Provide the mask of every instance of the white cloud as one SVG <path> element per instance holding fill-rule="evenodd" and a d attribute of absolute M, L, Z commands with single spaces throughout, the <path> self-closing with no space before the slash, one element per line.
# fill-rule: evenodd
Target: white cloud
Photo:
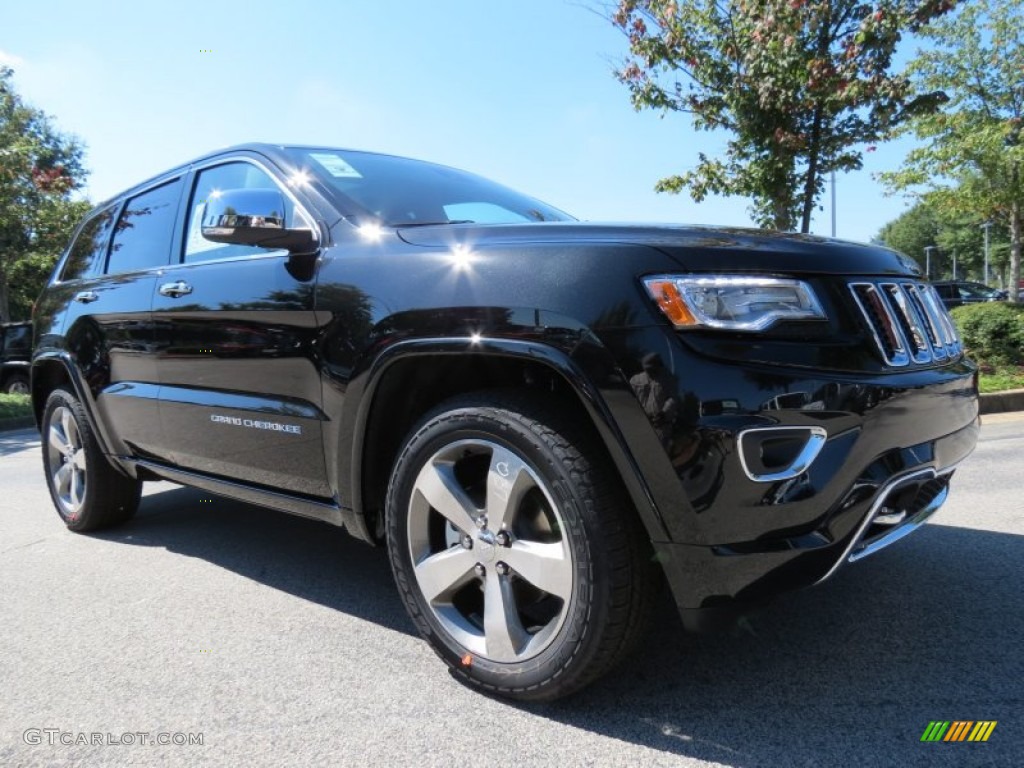
<path fill-rule="evenodd" d="M 0 49 L 0 66 L 8 66 L 14 68 L 20 67 L 25 62 L 22 58 L 16 55 Z"/>

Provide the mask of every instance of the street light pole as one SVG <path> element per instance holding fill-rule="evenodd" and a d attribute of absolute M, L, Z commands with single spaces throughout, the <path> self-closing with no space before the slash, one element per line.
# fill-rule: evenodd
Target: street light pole
<path fill-rule="evenodd" d="M 955 248 L 952 254 L 952 271 L 953 269 L 952 278 L 954 281 L 957 280 L 957 256 Z"/>
<path fill-rule="evenodd" d="M 836 238 L 836 175 L 834 169 L 831 173 L 831 234 L 832 238 Z"/>
<path fill-rule="evenodd" d="M 992 223 L 991 221 L 987 221 L 981 226 L 984 230 L 984 279 L 983 281 L 985 285 L 989 285 L 989 234 Z"/>
<path fill-rule="evenodd" d="M 927 246 L 924 248 L 926 256 L 926 279 L 930 279 L 930 271 L 931 251 L 936 249 L 936 246 Z"/>

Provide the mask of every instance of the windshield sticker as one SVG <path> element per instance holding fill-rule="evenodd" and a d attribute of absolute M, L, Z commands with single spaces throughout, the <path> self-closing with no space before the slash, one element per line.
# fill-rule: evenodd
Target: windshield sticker
<path fill-rule="evenodd" d="M 331 153 L 309 153 L 309 156 L 319 163 L 322 166 L 334 177 L 339 178 L 362 178 L 361 174 L 339 155 Z"/>

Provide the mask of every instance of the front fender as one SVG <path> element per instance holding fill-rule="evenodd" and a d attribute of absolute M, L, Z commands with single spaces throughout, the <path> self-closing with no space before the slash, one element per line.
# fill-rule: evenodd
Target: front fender
<path fill-rule="evenodd" d="M 461 356 L 468 354 L 539 364 L 561 378 L 578 399 L 612 459 L 652 540 L 667 540 L 666 528 L 653 493 L 638 465 L 634 452 L 639 442 L 658 448 L 657 439 L 625 378 L 618 370 L 611 355 L 589 331 L 577 327 L 569 344 L 569 335 L 563 334 L 563 346 L 538 338 L 512 338 L 481 334 L 472 338 L 437 336 L 398 340 L 376 354 L 363 373 L 353 378 L 347 390 L 337 452 L 340 479 L 347 480 L 347 493 L 342 492 L 342 504 L 352 510 L 357 535 L 371 541 L 374 537 L 367 527 L 363 495 L 364 464 L 367 460 L 366 447 L 370 417 L 384 382 L 397 363 L 414 357 Z"/>

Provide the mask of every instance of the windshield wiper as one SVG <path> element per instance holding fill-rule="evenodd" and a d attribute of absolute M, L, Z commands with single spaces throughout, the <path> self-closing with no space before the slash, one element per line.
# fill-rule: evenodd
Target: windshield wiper
<path fill-rule="evenodd" d="M 464 224 L 477 223 L 472 220 L 446 220 L 444 221 L 428 221 L 424 222 L 420 221 L 396 223 L 389 225 L 398 228 L 437 226 L 455 224 Z"/>

